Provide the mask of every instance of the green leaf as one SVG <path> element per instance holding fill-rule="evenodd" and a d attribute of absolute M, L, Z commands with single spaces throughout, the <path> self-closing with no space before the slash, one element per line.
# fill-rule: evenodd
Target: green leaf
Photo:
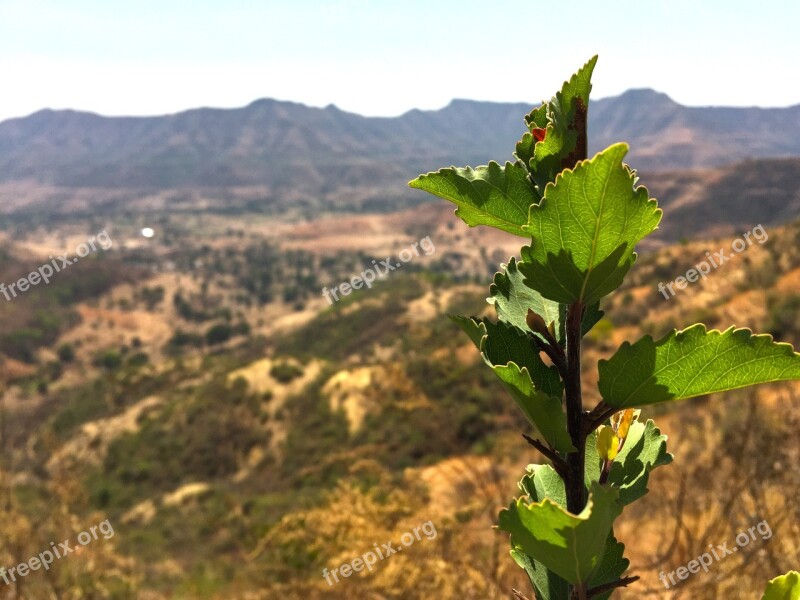
<path fill-rule="evenodd" d="M 547 497 L 563 508 L 566 508 L 566 494 L 564 482 L 550 465 L 540 465 L 532 464 L 527 467 L 525 476 L 519 481 L 518 486 L 527 496 L 527 500 L 531 503 L 541 502 Z M 570 600 L 569 584 L 565 580 L 546 568 L 543 564 L 519 550 L 511 548 L 512 557 L 526 572 L 535 590 L 537 599 L 546 600 Z"/>
<path fill-rule="evenodd" d="M 652 420 L 648 420 L 645 424 L 636 421 L 632 423 L 624 445 L 612 464 L 608 479 L 608 483 L 620 489 L 619 503 L 623 506 L 628 505 L 646 494 L 649 474 L 656 467 L 669 464 L 673 459 L 672 455 L 667 452 L 666 445 L 667 436 L 663 435 Z"/>
<path fill-rule="evenodd" d="M 602 468 L 602 459 L 600 458 L 597 446 L 597 429 L 587 436 L 585 451 L 585 484 L 588 490 L 594 482 L 599 481 Z"/>
<path fill-rule="evenodd" d="M 546 185 L 554 180 L 559 172 L 565 168 L 571 168 L 580 160 L 586 158 L 587 138 L 587 120 L 592 73 L 597 60 L 596 56 L 591 59 L 563 85 L 561 90 L 547 105 L 547 122 L 544 140 L 535 144 L 533 160 L 528 161 L 532 177 L 540 193 L 544 191 Z"/>
<path fill-rule="evenodd" d="M 516 364 L 511 362 L 506 365 L 497 365 L 492 367 L 494 371 L 530 422 L 534 425 L 551 447 L 562 453 L 574 452 L 576 450 L 567 431 L 566 415 L 563 410 L 561 399 L 536 390 L 526 367 L 521 368 Z"/>
<path fill-rule="evenodd" d="M 487 333 L 481 343 L 481 351 L 487 364 L 492 367 L 514 363 L 520 367 L 526 367 L 536 388 L 546 394 L 561 399 L 564 387 L 556 367 L 546 365 L 541 358 L 538 350 L 524 332 L 511 325 L 502 322 L 494 323 L 484 319 L 483 324 Z"/>
<path fill-rule="evenodd" d="M 523 227 L 528 221 L 529 208 L 533 204 L 539 202 L 540 197 L 529 182 L 527 169 L 521 165 L 508 162 L 502 167 L 492 160 L 488 166 L 459 168 L 453 167 L 422 175 L 408 183 L 411 187 L 426 191 L 458 205 L 455 213 L 469 226 L 488 225 L 519 236 L 529 237 Z"/>
<path fill-rule="evenodd" d="M 582 324 L 581 326 L 582 330 L 581 335 L 584 336 L 601 320 L 605 313 L 604 311 L 600 310 L 598 302 L 586 306 L 582 320 Z"/>
<path fill-rule="evenodd" d="M 545 364 L 525 334 L 510 324 L 492 322 L 487 320 L 479 321 L 473 318 L 451 316 L 450 318 L 464 330 L 480 350 L 485 362 L 489 365 L 528 419 L 550 446 L 561 452 L 575 451 L 567 431 L 566 417 L 562 407 L 563 384 L 556 369 Z"/>
<path fill-rule="evenodd" d="M 512 548 L 511 552 L 511 556 L 519 566 L 525 570 L 534 588 L 537 600 L 570 600 L 570 592 L 569 585 L 565 580 L 546 568 L 541 562 L 535 560 L 516 548 Z"/>
<path fill-rule="evenodd" d="M 495 306 L 499 320 L 510 324 L 524 331 L 530 331 L 526 319 L 529 308 L 542 317 L 547 325 L 554 324 L 557 332 L 560 327 L 559 303 L 545 299 L 539 292 L 524 284 L 524 276 L 519 272 L 517 260 L 512 256 L 507 265 L 501 265 L 501 271 L 495 274 L 494 281 L 490 286 L 490 296 L 486 301 Z"/>
<path fill-rule="evenodd" d="M 448 315 L 448 317 L 462 329 L 469 337 L 476 347 L 480 350 L 483 337 L 486 336 L 486 328 L 483 322 L 474 318 L 457 315 Z"/>
<path fill-rule="evenodd" d="M 617 541 L 612 531 L 609 535 L 604 553 L 602 559 L 593 572 L 588 585 L 590 588 L 613 582 L 618 581 L 629 567 L 630 561 L 623 556 L 625 545 Z M 611 597 L 613 590 L 597 596 L 593 596 L 591 600 L 606 600 Z"/>
<path fill-rule="evenodd" d="M 554 184 L 548 185 L 541 204 L 531 206 L 529 230 L 532 236 L 532 244 L 523 248 L 520 269 L 527 285 L 539 291 L 544 297 L 565 304 L 580 302 L 591 305 L 618 287 L 635 260 L 634 246 L 644 237 L 655 230 L 661 218 L 661 212 L 644 187 L 634 188 L 632 172 L 622 161 L 628 149 L 627 144 L 615 144 L 586 161 L 580 162 L 575 168 L 559 174 Z"/>
<path fill-rule="evenodd" d="M 566 508 L 566 494 L 564 482 L 550 465 L 528 465 L 526 474 L 517 485 L 527 494 L 530 502 L 540 502 L 547 497 L 563 508 Z M 512 557 L 516 551 L 520 555 L 513 558 L 527 572 L 538 598 L 560 599 L 569 600 L 567 593 L 568 585 L 564 579 L 546 569 L 543 564 L 519 551 L 512 550 Z M 618 580 L 629 566 L 629 561 L 623 557 L 624 546 L 615 539 L 612 531 L 608 539 L 601 561 L 592 573 L 589 582 L 589 588 Z M 595 597 L 605 600 L 610 597 L 611 592 Z"/>
<path fill-rule="evenodd" d="M 565 322 L 566 306 L 545 298 L 537 291 L 526 284 L 519 268 L 521 263 L 512 256 L 507 265 L 502 265 L 501 270 L 495 274 L 494 281 L 490 286 L 490 296 L 486 301 L 495 306 L 499 320 L 510 324 L 521 330 L 532 333 L 526 319 L 528 308 L 541 316 L 547 325 L 553 324 L 556 339 L 561 345 L 565 345 Z M 604 312 L 599 309 L 599 302 L 586 307 L 582 323 L 582 332 L 584 336 L 602 317 Z"/>
<path fill-rule="evenodd" d="M 644 424 L 634 420 L 631 426 L 625 444 L 613 462 L 608 482 L 620 490 L 619 503 L 623 506 L 627 505 L 646 494 L 650 471 L 659 466 L 669 464 L 673 458 L 666 450 L 666 438 L 650 419 Z M 602 462 L 597 449 L 597 429 L 587 436 L 585 462 L 585 484 L 588 488 L 600 478 Z"/>
<path fill-rule="evenodd" d="M 548 114 L 548 103 L 543 102 L 540 106 L 532 110 L 529 114 L 524 117 L 525 124 L 530 128 L 545 128 L 549 122 L 547 114 Z"/>
<path fill-rule="evenodd" d="M 704 325 L 696 324 L 682 331 L 674 331 L 656 342 L 648 335 L 632 345 L 626 341 L 610 359 L 599 361 L 599 388 L 602 398 L 608 405 L 619 408 L 642 406 L 670 400 L 678 400 L 770 382 L 800 379 L 800 355 L 787 343 L 775 343 L 770 335 L 753 335 L 749 329 L 736 329 L 732 327 L 723 332 L 715 330 L 707 331 Z"/>
<path fill-rule="evenodd" d="M 518 159 L 519 163 L 524 166 L 527 172 L 530 161 L 533 157 L 536 141 L 534 137 L 530 132 L 526 132 L 520 140 L 516 144 L 514 156 Z M 541 194 L 537 191 L 537 195 L 540 199 Z"/>
<path fill-rule="evenodd" d="M 491 367 L 508 365 L 513 362 L 521 368 L 526 368 L 536 389 L 549 395 L 561 398 L 564 387 L 556 367 L 546 365 L 542 360 L 539 352 L 525 333 L 510 324 L 501 322 L 493 323 L 487 319 L 479 320 L 472 318 L 451 315 L 450 319 L 462 328 L 481 352 L 484 362 Z"/>
<path fill-rule="evenodd" d="M 622 512 L 617 500 L 618 492 L 611 488 L 606 489 L 594 483 L 585 509 L 578 515 L 573 515 L 551 500 L 546 499 L 538 503 L 529 504 L 521 497 L 500 513 L 498 527 L 511 534 L 512 545 L 529 556 L 541 562 L 544 566 L 572 584 L 576 584 L 587 581 L 595 568 L 600 564 L 614 520 Z"/>
<path fill-rule="evenodd" d="M 762 600 L 800 600 L 800 574 L 796 571 L 791 571 L 785 575 L 771 579 L 765 590 Z"/>
<path fill-rule="evenodd" d="M 518 487 L 527 494 L 530 503 L 540 502 L 546 498 L 548 498 L 556 503 L 563 508 L 566 508 L 566 491 L 564 482 L 552 466 L 532 464 L 527 467 L 525 476 L 518 483 Z"/>
<path fill-rule="evenodd" d="M 591 78 L 598 59 L 597 54 L 588 60 L 568 81 L 563 84 L 562 88 L 550 102 L 548 114 L 550 121 L 563 128 L 572 126 L 577 108 L 575 103 L 579 100 L 588 106 L 591 89 Z"/>
<path fill-rule="evenodd" d="M 570 600 L 569 583 L 547 568 L 542 563 L 528 556 L 515 547 L 511 551 L 511 556 L 519 566 L 525 570 L 535 590 L 537 600 Z M 594 587 L 613 582 L 619 580 L 629 567 L 629 560 L 623 557 L 624 545 L 617 541 L 612 531 L 608 539 L 601 561 L 594 570 L 588 582 L 588 587 Z M 593 596 L 593 600 L 608 600 L 614 592 L 612 590 L 601 595 Z"/>
<path fill-rule="evenodd" d="M 537 141 L 529 130 L 523 136 L 521 140 L 517 142 L 515 156 L 525 167 L 526 171 L 529 169 L 531 160 L 534 156 L 535 146 Z M 546 128 L 548 121 L 547 115 L 548 107 L 547 103 L 542 103 L 542 105 L 532 111 L 525 117 L 525 121 L 530 129 L 542 129 Z"/>

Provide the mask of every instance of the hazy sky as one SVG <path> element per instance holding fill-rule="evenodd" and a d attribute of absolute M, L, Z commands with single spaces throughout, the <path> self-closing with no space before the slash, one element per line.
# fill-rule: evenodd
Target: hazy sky
<path fill-rule="evenodd" d="M 133 3 L 108 0 L 0 0 L 0 119 L 28 114 L 41 108 L 73 108 L 109 114 L 159 114 L 200 106 L 236 107 L 265 96 L 322 106 L 333 103 L 343 109 L 370 115 L 396 115 L 414 107 L 427 109 L 443 107 L 452 98 L 534 102 L 550 96 L 565 78 L 594 53 L 601 54 L 594 78 L 594 97 L 612 96 L 632 87 L 652 87 L 685 104 L 784 106 L 799 103 L 800 3 L 796 0 L 745 2 L 741 0 L 530 1 L 314 0 L 293 2 L 139 0 Z"/>

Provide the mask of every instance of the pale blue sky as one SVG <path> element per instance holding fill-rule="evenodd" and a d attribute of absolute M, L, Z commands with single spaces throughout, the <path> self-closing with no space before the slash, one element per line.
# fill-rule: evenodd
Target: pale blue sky
<path fill-rule="evenodd" d="M 44 107 L 89 110 L 106 114 L 160 114 L 198 106 L 235 107 L 265 96 L 323 106 L 333 102 L 342 109 L 369 115 L 397 115 L 411 108 L 438 109 L 454 98 L 534 102 L 550 96 L 563 80 L 595 52 L 601 55 L 594 79 L 594 97 L 612 96 L 632 87 L 652 87 L 685 104 L 782 106 L 800 103 L 797 60 L 800 55 L 800 3 L 795 0 L 745 2 L 741 0 L 511 1 L 486 2 L 452 1 L 309 0 L 304 2 L 181 0 L 118 2 L 111 0 L 0 0 L 0 119 L 27 114 Z"/>

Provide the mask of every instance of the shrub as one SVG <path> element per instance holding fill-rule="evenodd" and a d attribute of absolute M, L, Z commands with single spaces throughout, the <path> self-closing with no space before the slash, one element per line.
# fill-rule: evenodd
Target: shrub
<path fill-rule="evenodd" d="M 93 359 L 93 365 L 109 370 L 117 369 L 122 364 L 122 358 L 120 352 L 113 350 L 106 350 L 96 354 Z"/>
<path fill-rule="evenodd" d="M 75 358 L 75 352 L 73 347 L 70 343 L 66 343 L 59 346 L 57 353 L 59 360 L 63 363 L 68 363 L 72 362 Z"/>
<path fill-rule="evenodd" d="M 303 375 L 303 369 L 289 362 L 281 362 L 273 365 L 270 370 L 270 376 L 281 383 L 286 384 Z"/>
<path fill-rule="evenodd" d="M 226 323 L 221 323 L 211 326 L 206 332 L 205 337 L 206 343 L 212 346 L 215 345 L 221 344 L 228 341 L 233 336 L 233 330 L 232 326 Z"/>
<path fill-rule="evenodd" d="M 199 348 L 203 346 L 204 340 L 203 336 L 194 333 L 188 332 L 178 329 L 175 332 L 166 345 L 173 348 L 178 348 L 188 346 L 196 348 Z"/>
<path fill-rule="evenodd" d="M 131 355 L 127 360 L 127 365 L 134 367 L 139 367 L 144 365 L 148 363 L 149 359 L 148 355 L 144 352 L 138 352 Z"/>

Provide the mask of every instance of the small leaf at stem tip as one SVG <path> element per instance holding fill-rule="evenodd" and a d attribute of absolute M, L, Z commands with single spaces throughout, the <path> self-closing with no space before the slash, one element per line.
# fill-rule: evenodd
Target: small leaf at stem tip
<path fill-rule="evenodd" d="M 620 439 L 614 432 L 612 428 L 607 426 L 603 426 L 598 430 L 597 443 L 597 449 L 600 457 L 606 460 L 613 461 L 618 452 Z"/>

